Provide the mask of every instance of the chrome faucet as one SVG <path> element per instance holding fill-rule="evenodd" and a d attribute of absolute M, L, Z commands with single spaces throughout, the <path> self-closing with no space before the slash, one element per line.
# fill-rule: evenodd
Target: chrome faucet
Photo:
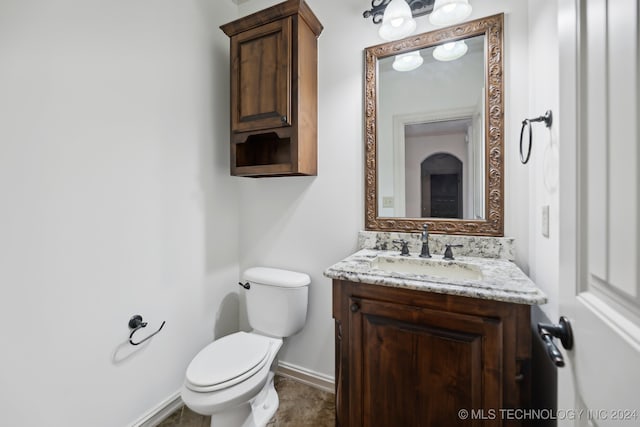
<path fill-rule="evenodd" d="M 428 239 L 429 239 L 428 226 L 427 224 L 423 224 L 423 230 L 421 234 L 422 247 L 420 257 L 427 258 L 431 258 Z"/>

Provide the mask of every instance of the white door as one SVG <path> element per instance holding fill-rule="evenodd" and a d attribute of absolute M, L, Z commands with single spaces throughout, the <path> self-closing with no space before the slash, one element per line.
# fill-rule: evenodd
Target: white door
<path fill-rule="evenodd" d="M 558 24 L 560 43 L 560 103 L 559 126 L 561 158 L 560 312 L 573 322 L 574 350 L 562 350 L 568 365 L 559 370 L 559 426 L 640 426 L 640 186 L 639 109 L 638 0 L 559 0 Z M 573 414 L 561 411 L 576 410 Z"/>

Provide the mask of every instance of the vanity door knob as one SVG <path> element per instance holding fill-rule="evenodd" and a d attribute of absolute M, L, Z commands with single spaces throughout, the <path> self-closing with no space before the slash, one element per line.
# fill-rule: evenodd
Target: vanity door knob
<path fill-rule="evenodd" d="M 355 303 L 352 303 L 350 307 L 351 312 L 355 313 L 355 312 L 359 311 L 360 307 L 359 304 Z"/>

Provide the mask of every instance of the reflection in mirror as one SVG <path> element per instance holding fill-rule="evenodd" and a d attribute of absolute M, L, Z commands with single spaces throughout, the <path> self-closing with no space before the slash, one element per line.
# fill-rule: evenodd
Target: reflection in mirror
<path fill-rule="evenodd" d="M 420 232 L 427 223 L 431 233 L 502 236 L 504 227 L 503 136 L 503 70 L 502 39 L 503 15 L 499 14 L 366 48 L 365 53 L 365 225 L 366 230 Z"/>
<path fill-rule="evenodd" d="M 481 35 L 454 43 L 441 44 L 401 55 L 382 58 L 378 61 L 378 211 L 381 217 L 484 219 L 484 138 L 485 36 Z M 406 71 L 396 66 L 397 58 L 416 54 L 422 60 L 414 70 Z M 448 46 L 452 47 L 439 55 L 438 50 Z M 464 50 L 456 52 L 456 45 L 464 45 Z"/>

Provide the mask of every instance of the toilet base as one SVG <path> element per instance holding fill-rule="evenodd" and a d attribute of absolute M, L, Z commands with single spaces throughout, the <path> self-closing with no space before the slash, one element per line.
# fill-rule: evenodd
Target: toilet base
<path fill-rule="evenodd" d="M 248 403 L 244 403 L 233 408 L 230 408 L 221 412 L 211 415 L 211 427 L 220 427 L 245 426 L 249 427 L 251 425 L 246 423 L 251 419 L 251 408 Z"/>
<path fill-rule="evenodd" d="M 274 373 L 269 371 L 267 381 L 262 389 L 255 398 L 248 402 L 212 415 L 211 418 L 211 427 L 265 427 L 275 414 L 279 405 L 279 399 L 274 384 Z"/>

